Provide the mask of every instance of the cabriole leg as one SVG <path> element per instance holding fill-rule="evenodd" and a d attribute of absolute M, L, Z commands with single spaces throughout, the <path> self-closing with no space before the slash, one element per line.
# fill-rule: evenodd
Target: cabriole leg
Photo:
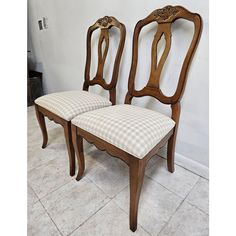
<path fill-rule="evenodd" d="M 144 177 L 145 169 L 145 162 L 136 158 L 132 158 L 130 161 L 129 169 L 130 173 L 130 227 L 131 231 L 135 232 L 137 228 L 137 227 L 138 207 L 140 195 Z"/>
<path fill-rule="evenodd" d="M 70 176 L 74 176 L 75 174 L 75 153 L 72 141 L 71 128 L 71 124 L 70 122 L 66 122 L 63 126 L 64 130 L 64 133 L 67 146 L 69 158 L 69 164 L 70 172 Z"/>
<path fill-rule="evenodd" d="M 84 172 L 85 166 L 84 159 L 83 144 L 83 140 L 82 136 L 78 135 L 77 132 L 76 126 L 72 125 L 72 137 L 74 149 L 77 157 L 78 173 L 76 179 L 77 181 L 81 179 Z"/>
<path fill-rule="evenodd" d="M 42 148 L 45 148 L 47 146 L 48 138 L 47 130 L 45 122 L 45 118 L 43 114 L 43 113 L 40 112 L 38 107 L 39 106 L 35 105 L 35 109 L 37 118 L 40 128 L 42 132 L 43 137 L 43 141 Z"/>

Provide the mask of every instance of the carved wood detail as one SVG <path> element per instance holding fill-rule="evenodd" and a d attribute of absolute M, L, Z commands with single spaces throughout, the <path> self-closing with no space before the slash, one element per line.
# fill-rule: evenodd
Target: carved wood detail
<path fill-rule="evenodd" d="M 166 21 L 170 19 L 172 17 L 176 15 L 179 11 L 177 7 L 169 6 L 167 6 L 161 9 L 156 9 L 158 10 L 154 11 L 154 15 L 157 19 L 158 20 L 161 22 L 162 21 Z"/>
<path fill-rule="evenodd" d="M 103 18 L 98 19 L 97 23 L 101 26 L 104 27 L 109 27 L 112 22 L 112 18 L 108 16 L 104 16 Z"/>
<path fill-rule="evenodd" d="M 109 90 L 110 94 L 110 100 L 114 106 L 116 102 L 116 96 L 115 98 L 116 91 L 116 87 L 119 71 L 120 63 L 125 41 L 126 31 L 124 24 L 120 23 L 115 17 L 104 16 L 106 17 L 101 18 L 93 25 L 89 27 L 87 34 L 87 51 L 85 71 L 85 79 L 83 87 L 83 90 L 88 90 L 89 86 L 98 85 L 102 86 L 104 89 Z M 120 38 L 118 48 L 116 54 L 115 61 L 113 66 L 113 70 L 112 77 L 110 83 L 106 82 L 103 76 L 103 72 L 107 54 L 109 47 L 109 30 L 113 27 L 119 28 L 120 34 Z M 100 35 L 98 45 L 98 63 L 97 70 L 96 74 L 94 78 L 90 78 L 91 54 L 91 40 L 93 32 L 98 29 L 100 29 Z M 102 54 L 102 45 L 105 41 L 105 50 Z"/>

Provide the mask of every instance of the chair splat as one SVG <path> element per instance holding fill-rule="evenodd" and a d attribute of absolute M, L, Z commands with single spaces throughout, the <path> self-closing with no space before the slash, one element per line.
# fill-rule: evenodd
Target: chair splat
<path fill-rule="evenodd" d="M 101 18 L 96 21 L 94 25 L 90 26 L 87 33 L 87 51 L 85 71 L 85 79 L 83 89 L 87 91 L 89 87 L 97 84 L 103 87 L 104 89 L 109 90 L 110 94 L 110 101 L 115 105 L 115 93 L 116 93 L 115 89 L 117 82 L 121 57 L 123 50 L 125 41 L 126 31 L 125 26 L 114 17 L 106 16 Z M 109 47 L 109 30 L 113 27 L 119 28 L 120 33 L 120 38 L 118 48 L 116 54 L 111 81 L 110 83 L 106 83 L 103 74 L 104 67 Z M 100 29 L 100 34 L 98 44 L 98 62 L 97 71 L 95 77 L 91 79 L 90 77 L 91 57 L 91 40 L 93 32 L 98 29 Z M 105 48 L 103 52 L 103 45 L 105 42 Z"/>
<path fill-rule="evenodd" d="M 200 15 L 196 13 L 191 13 L 186 9 L 180 6 L 167 6 L 163 8 L 155 10 L 148 16 L 142 20 L 137 23 L 134 30 L 133 43 L 132 59 L 132 63 L 129 76 L 128 92 L 126 95 L 125 103 L 130 104 L 133 97 L 151 96 L 157 99 L 161 102 L 165 104 L 174 104 L 179 102 L 183 94 L 187 78 L 187 74 L 201 35 L 202 23 Z M 167 96 L 163 94 L 160 88 L 160 81 L 161 73 L 169 53 L 171 46 L 171 27 L 172 23 L 179 19 L 183 19 L 194 22 L 194 32 L 192 40 L 184 60 L 182 66 L 178 81 L 177 88 L 173 96 Z M 143 27 L 153 22 L 157 22 L 158 25 L 156 34 L 152 43 L 151 60 L 151 67 L 150 76 L 147 85 L 143 89 L 139 90 L 135 90 L 135 79 L 138 60 L 138 41 L 140 33 Z M 165 38 L 165 48 L 158 62 L 157 47 L 163 34 Z"/>

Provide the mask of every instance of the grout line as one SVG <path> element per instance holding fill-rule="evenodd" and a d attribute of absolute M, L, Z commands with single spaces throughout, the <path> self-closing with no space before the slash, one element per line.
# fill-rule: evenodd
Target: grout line
<path fill-rule="evenodd" d="M 155 157 L 157 160 L 154 160 L 154 161 L 158 161 L 162 157 L 156 154 L 156 155 L 153 156 L 148 162 L 148 163 L 146 164 L 145 171 L 149 170 L 152 166 L 151 165 L 148 167 L 148 163 L 150 163 L 152 159 L 153 160 Z M 148 167 L 148 168 L 147 167 Z"/>
<path fill-rule="evenodd" d="M 196 173 L 191 170 L 187 169 L 187 168 L 182 166 L 175 162 L 174 164 L 192 173 L 193 174 L 198 176 L 209 181 L 210 180 L 205 177 Z M 167 159 L 159 154 L 157 154 L 159 157 L 165 160 L 167 160 Z"/>
<path fill-rule="evenodd" d="M 105 192 L 104 191 L 104 190 L 97 185 L 95 181 L 94 181 L 90 178 L 88 177 L 90 176 L 83 176 L 85 177 L 90 181 L 104 193 L 108 198 L 113 199 L 114 198 L 121 192 L 129 185 L 128 183 L 117 193 L 115 195 L 111 197 Z M 102 163 L 96 161 L 95 165 L 97 165 L 101 167 L 104 167 L 100 164 Z M 101 162 L 104 162 L 107 160 L 105 158 L 104 161 Z"/>
<path fill-rule="evenodd" d="M 120 209 L 129 217 L 129 213 L 128 213 L 123 209 L 114 201 L 112 202 Z M 138 226 L 142 228 L 147 234 L 151 236 L 151 235 L 143 226 L 138 223 Z"/>
<path fill-rule="evenodd" d="M 185 197 L 184 197 L 169 189 L 160 183 L 156 181 L 156 180 L 151 177 L 147 175 L 145 175 L 145 177 L 151 180 L 160 185 L 168 191 L 178 197 L 182 199 L 185 199 Z"/>
<path fill-rule="evenodd" d="M 190 202 L 186 200 L 187 203 L 193 207 L 194 207 L 206 215 L 209 216 L 209 213 L 207 213 L 203 210 L 201 209 L 197 206 Z"/>
<path fill-rule="evenodd" d="M 56 157 L 50 160 L 46 161 L 38 165 L 39 165 L 31 168 L 29 170 L 27 170 L 27 173 L 32 171 L 32 170 L 34 170 L 43 166 L 43 165 L 47 166 L 49 163 L 48 162 L 52 161 L 56 159 Z M 27 164 L 28 165 L 28 163 Z M 27 155 L 28 156 L 28 155 Z M 32 158 L 33 158 L 33 157 Z M 47 164 L 48 163 L 48 164 Z"/>
<path fill-rule="evenodd" d="M 188 201 L 186 200 L 190 193 L 194 188 L 197 184 L 199 181 L 200 177 L 200 175 L 198 180 L 193 186 L 188 193 L 183 199 L 179 205 L 176 209 L 174 213 L 173 213 L 169 219 L 162 228 L 157 235 L 157 236 L 160 235 L 160 234 L 165 228 L 169 223 L 176 213 L 178 211 L 185 201 L 188 203 Z"/>
<path fill-rule="evenodd" d="M 68 236 L 75 232 L 76 230 L 82 226 L 90 219 L 95 215 L 102 209 L 107 205 L 109 204 L 107 203 L 110 203 L 112 199 L 109 200 L 109 201 L 102 206 L 90 216 L 83 222 L 81 224 L 68 234 L 66 235 Z"/>
<path fill-rule="evenodd" d="M 104 191 L 104 190 L 97 185 L 94 181 L 89 178 L 85 176 L 83 177 L 85 178 L 92 183 L 101 191 L 105 194 L 105 196 L 109 198 L 110 199 L 111 199 L 109 195 L 105 192 Z"/>
<path fill-rule="evenodd" d="M 126 188 L 130 185 L 128 184 L 123 188 L 115 195 L 111 198 L 112 200 L 117 196 Z"/>
<path fill-rule="evenodd" d="M 209 179 L 206 178 L 206 177 L 199 175 L 199 177 L 203 179 L 208 181 L 209 183 Z"/>
<path fill-rule="evenodd" d="M 113 199 L 121 192 L 128 186 L 128 184 L 124 187 L 117 193 L 113 196 L 111 197 L 105 192 L 104 191 L 104 190 L 97 185 L 93 180 L 88 177 L 85 176 L 85 178 L 89 180 L 91 182 L 105 194 L 108 198 L 112 200 Z"/>
<path fill-rule="evenodd" d="M 52 218 L 47 210 L 39 198 L 39 201 L 43 207 L 49 217 L 57 229 L 61 235 L 62 236 L 63 236 L 62 232 L 60 231 L 57 225 Z"/>
<path fill-rule="evenodd" d="M 41 167 L 45 165 L 46 167 L 49 163 L 49 162 L 53 161 L 57 159 L 55 156 L 53 159 L 45 161 L 46 162 L 43 162 L 40 164 L 29 169 L 27 169 L 27 173 L 31 172 L 31 171 Z M 27 167 L 28 165 L 28 160 L 29 162 L 28 158 L 29 154 L 27 152 Z M 39 151 L 41 151 L 44 149 L 40 148 Z M 27 144 L 27 150 L 29 146 Z M 34 158 L 34 156 L 31 156 L 31 158 Z M 50 145 L 49 143 L 48 146 Z M 62 150 L 65 151 L 67 150 Z"/>
<path fill-rule="evenodd" d="M 158 233 L 157 236 L 161 234 L 161 233 L 166 227 L 169 223 L 176 213 L 180 208 L 185 200 L 184 198 L 176 209 L 175 212 L 171 215 L 169 219 L 164 225 Z"/>
<path fill-rule="evenodd" d="M 125 189 L 128 185 L 127 185 L 123 188 L 115 195 L 113 197 L 109 197 L 107 193 L 106 193 L 95 183 L 87 177 L 85 175 L 84 178 L 85 178 L 92 183 L 100 190 L 104 193 L 108 200 L 108 202 L 106 203 L 95 212 L 90 216 L 76 228 L 66 236 L 69 236 L 70 235 L 83 225 L 91 218 L 95 215 L 101 210 L 109 203 L 121 192 Z M 116 202 L 114 201 L 113 201 L 114 203 Z"/>
<path fill-rule="evenodd" d="M 209 213 L 206 213 L 204 210 L 200 209 L 200 208 L 189 201 L 188 202 L 187 198 L 190 194 L 191 192 L 199 182 L 200 181 L 200 177 L 199 179 L 196 183 L 191 189 L 190 192 L 189 192 L 184 200 L 189 204 L 194 207 L 201 211 L 203 213 L 209 216 Z"/>
<path fill-rule="evenodd" d="M 37 201 L 33 202 L 32 205 L 33 205 L 38 202 L 39 202 L 40 199 L 39 198 L 35 191 L 32 187 L 28 181 L 27 180 L 27 185 L 30 185 L 26 187 L 28 188 L 29 187 L 35 195 L 37 199 Z M 28 189 L 27 191 L 27 201 L 29 196 L 28 193 Z M 27 209 L 29 207 L 28 200 L 27 202 Z"/>
<path fill-rule="evenodd" d="M 72 180 L 74 179 L 70 180 L 62 185 L 58 187 L 52 191 L 48 193 L 42 197 L 40 199 L 38 196 L 39 200 L 42 200 L 47 197 L 51 194 L 58 190 L 64 186 L 68 184 L 72 181 L 74 181 Z"/>
<path fill-rule="evenodd" d="M 198 207 L 187 200 L 187 198 L 190 194 L 191 192 L 199 182 L 200 181 L 200 177 L 199 179 L 191 189 L 187 195 L 184 200 L 189 204 L 194 207 L 201 211 L 202 212 L 207 215 L 210 215 L 208 214 Z"/>

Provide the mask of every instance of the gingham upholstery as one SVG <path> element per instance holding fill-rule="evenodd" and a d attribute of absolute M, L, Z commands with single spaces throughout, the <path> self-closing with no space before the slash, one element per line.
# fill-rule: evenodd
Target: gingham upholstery
<path fill-rule="evenodd" d="M 128 105 L 117 105 L 100 109 L 82 114 L 72 119 L 72 124 L 73 124 L 90 133 L 115 146 L 140 159 L 142 159 L 151 149 L 155 147 L 168 132 L 175 126 L 175 122 L 170 118 L 157 112 L 147 109 L 131 105 Z"/>
<path fill-rule="evenodd" d="M 35 100 L 35 103 L 52 112 L 53 113 L 66 120 L 69 121 L 79 114 L 97 109 L 109 106 L 112 104 L 109 100 L 97 95 L 90 92 L 84 91 L 67 91 L 65 92 L 61 92 L 49 94 L 41 97 Z"/>

